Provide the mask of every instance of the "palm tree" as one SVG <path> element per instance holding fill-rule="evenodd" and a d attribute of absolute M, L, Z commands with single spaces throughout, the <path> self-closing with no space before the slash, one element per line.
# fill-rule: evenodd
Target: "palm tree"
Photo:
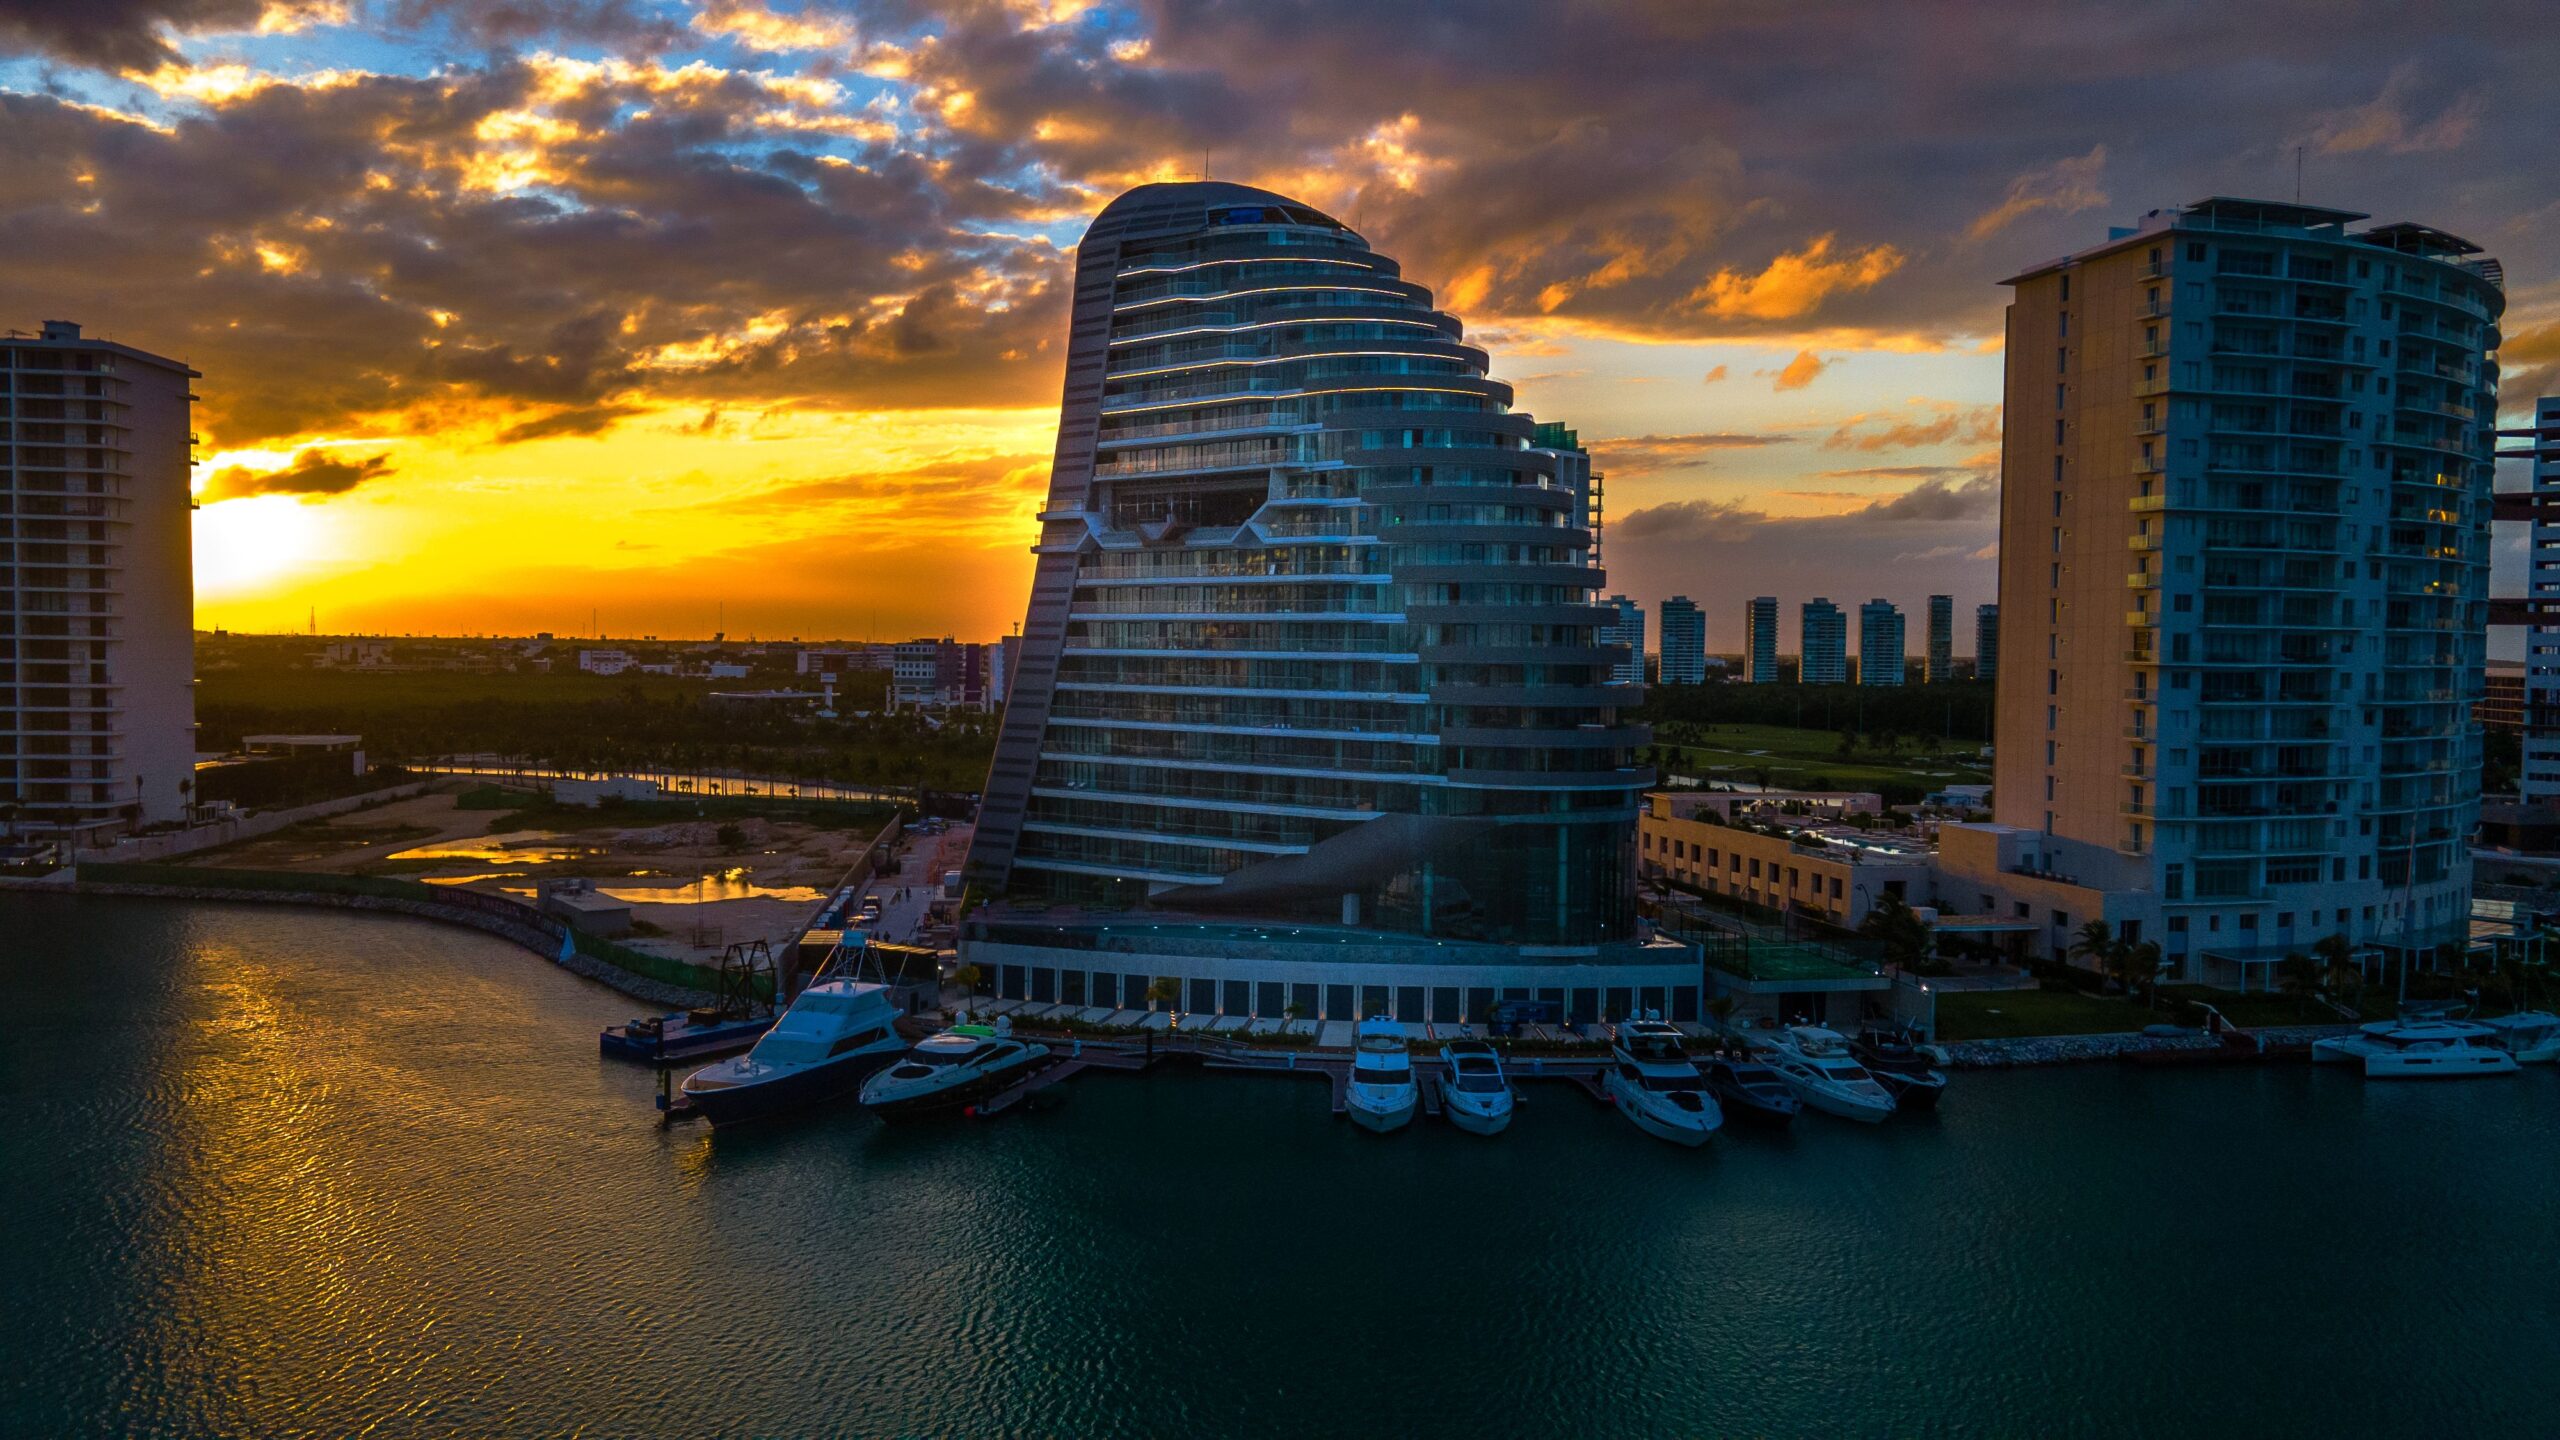
<path fill-rule="evenodd" d="M 1721 994 L 1712 998 L 1707 1005 L 1707 1011 L 1713 1018 L 1719 1030 L 1728 1029 L 1733 1015 L 1738 1007 L 1738 1002 L 1734 996 L 1727 994 Z"/>
<path fill-rule="evenodd" d="M 2104 960 L 2106 972 L 2123 986 L 2129 998 L 2137 992 L 2137 986 L 2147 986 L 2155 1003 L 2158 977 L 2164 958 L 2161 946 L 2155 941 L 2143 941 L 2137 944 L 2118 944 Z"/>
<path fill-rule="evenodd" d="M 2320 993 L 2323 974 L 2321 965 L 2308 956 L 2295 951 L 2285 956 L 2278 964 L 2279 989 L 2299 1002 L 2307 1002 Z"/>
<path fill-rule="evenodd" d="M 1177 1007 L 1181 996 L 1181 984 L 1177 978 L 1166 976 L 1158 976 L 1150 983 L 1146 991 L 1146 998 L 1152 1005 L 1160 1007 Z"/>
<path fill-rule="evenodd" d="M 2072 958 L 2085 960 L 2102 973 L 2108 973 L 2110 961 L 2117 955 L 2122 944 L 2113 929 L 2103 919 L 2091 919 L 2080 926 L 2066 953 Z"/>
<path fill-rule="evenodd" d="M 1899 968 L 1907 968 L 1925 961 L 1929 956 L 1932 940 L 1932 933 L 1902 897 L 1888 894 L 1878 900 L 1858 927 L 1859 933 L 1881 943 L 1888 962 Z"/>

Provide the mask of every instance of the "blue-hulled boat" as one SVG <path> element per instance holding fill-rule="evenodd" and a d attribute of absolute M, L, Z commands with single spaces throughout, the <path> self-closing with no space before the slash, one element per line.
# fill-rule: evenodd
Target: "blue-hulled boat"
<path fill-rule="evenodd" d="M 830 979 L 809 986 L 749 1053 L 712 1064 L 685 1078 L 680 1088 L 687 1103 L 716 1126 L 758 1118 L 851 1094 L 865 1078 L 903 1053 L 908 1043 L 893 1028 L 897 1015 L 886 984 Z"/>
<path fill-rule="evenodd" d="M 662 1065 L 708 1060 L 750 1048 L 775 1025 L 775 1016 L 735 1017 L 716 1009 L 699 1009 L 633 1019 L 623 1024 L 604 1027 L 599 1036 L 600 1053 L 605 1057 Z"/>

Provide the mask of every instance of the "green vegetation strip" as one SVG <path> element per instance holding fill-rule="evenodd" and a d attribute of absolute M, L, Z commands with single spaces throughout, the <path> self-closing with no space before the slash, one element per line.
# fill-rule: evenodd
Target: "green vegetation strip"
<path fill-rule="evenodd" d="M 535 909 L 501 897 L 385 877 L 83 861 L 78 870 L 82 881 L 285 895 L 344 895 L 412 902 L 450 911 L 474 911 L 542 929 L 563 923 Z M 578 953 L 640 977 L 697 990 L 717 992 L 718 972 L 689 962 L 647 953 L 572 929 Z"/>

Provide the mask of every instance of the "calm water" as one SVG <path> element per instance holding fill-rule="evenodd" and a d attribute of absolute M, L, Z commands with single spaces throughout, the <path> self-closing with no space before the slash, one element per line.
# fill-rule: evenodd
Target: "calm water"
<path fill-rule="evenodd" d="M 0 1160 L 6 1434 L 1847 1434 L 2549 1434 L 2560 1430 L 2560 1075 L 2441 1089 L 2371 1086 L 2326 1070 L 2142 1074 L 2110 1068 L 1961 1078 L 1940 1118 L 1867 1130 L 1811 1115 L 1788 1137 L 1729 1132 L 1701 1154 L 1647 1140 L 1567 1089 L 1536 1088 L 1510 1134 L 1487 1142 L 1431 1126 L 1382 1141 L 1329 1118 L 1317 1085 L 1188 1076 L 1085 1079 L 1058 1112 L 893 1133 L 850 1111 L 762 1134 L 655 1129 L 646 1074 L 596 1060 L 593 1031 L 636 1007 L 500 942 L 418 921 L 247 907 L 20 898 L 0 902 L 0 970 L 13 1015 Z"/>

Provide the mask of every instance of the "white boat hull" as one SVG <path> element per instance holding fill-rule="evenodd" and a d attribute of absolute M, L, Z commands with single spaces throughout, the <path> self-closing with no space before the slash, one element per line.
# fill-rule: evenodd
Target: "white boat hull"
<path fill-rule="evenodd" d="M 1467 1133 L 1486 1136 L 1498 1134 L 1510 1123 L 1513 1111 L 1512 1097 L 1506 1092 L 1495 1099 L 1492 1104 L 1479 1109 L 1472 1100 L 1452 1088 L 1444 1081 L 1440 1090 L 1443 1115 L 1456 1127 Z"/>
<path fill-rule="evenodd" d="M 2364 1073 L 2368 1079 L 2440 1079 L 2512 1074 L 2519 1070 L 2517 1057 L 2498 1050 L 2476 1049 L 2414 1054 L 2374 1055 L 2364 1058 Z"/>
<path fill-rule="evenodd" d="M 1408 1093 L 1407 1098 L 1397 1105 L 1385 1108 L 1374 1103 L 1364 1103 L 1355 1097 L 1347 1103 L 1348 1113 L 1355 1123 L 1374 1133 L 1388 1133 L 1402 1128 L 1411 1122 L 1418 1107 L 1417 1099 Z"/>
<path fill-rule="evenodd" d="M 1789 1076 L 1788 1083 L 1805 1106 L 1842 1118 L 1868 1124 L 1881 1123 L 1893 1113 L 1894 1107 L 1889 1099 L 1881 1103 L 1842 1094 L 1826 1087 L 1802 1083 Z"/>
<path fill-rule="evenodd" d="M 1683 1123 L 1664 1117 L 1639 1101 L 1631 1098 L 1613 1075 L 1607 1087 L 1611 1103 L 1640 1130 L 1653 1137 L 1690 1148 L 1703 1147 L 1715 1132 L 1716 1125 Z"/>

